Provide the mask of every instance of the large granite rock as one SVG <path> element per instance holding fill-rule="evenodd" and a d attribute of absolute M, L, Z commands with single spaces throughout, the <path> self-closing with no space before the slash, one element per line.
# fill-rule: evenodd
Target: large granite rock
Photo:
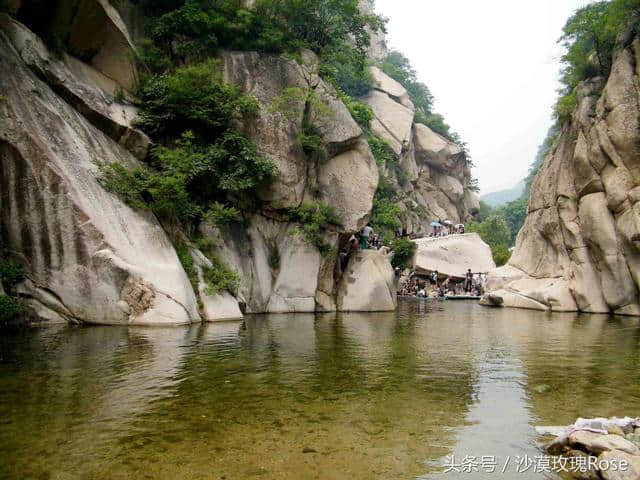
<path fill-rule="evenodd" d="M 100 186 L 97 180 L 99 163 L 120 162 L 128 166 L 137 163 L 133 155 L 94 126 L 33 72 L 21 56 L 25 46 L 19 42 L 15 46 L 4 31 L 0 31 L 0 90 L 6 99 L 0 103 L 0 144 L 1 224 L 10 250 L 25 265 L 28 280 L 20 287 L 31 303 L 68 321 L 109 324 L 183 324 L 200 320 L 194 293 L 166 234 L 151 214 L 132 210 Z M 20 28 L 12 23 L 11 30 Z"/>
<path fill-rule="evenodd" d="M 394 273 L 388 255 L 382 251 L 368 250 L 360 250 L 352 255 L 338 288 L 338 310 L 343 311 L 394 311 L 397 305 L 397 295 L 394 283 Z"/>
<path fill-rule="evenodd" d="M 434 238 L 424 238 L 416 240 L 417 248 L 415 262 L 416 273 L 424 274 L 437 270 L 441 275 L 464 278 L 468 268 L 474 273 L 486 273 L 495 269 L 495 264 L 489 247 L 476 232 L 471 234 L 456 235 Z"/>
<path fill-rule="evenodd" d="M 374 79 L 374 90 L 364 97 L 363 101 L 371 107 L 374 113 L 372 129 L 375 134 L 388 142 L 396 157 L 396 162 L 385 166 L 383 172 L 402 194 L 397 203 L 401 210 L 400 219 L 406 232 L 416 235 L 425 235 L 431 232 L 430 223 L 435 220 L 461 222 L 468 221 L 479 209 L 479 202 L 476 194 L 468 188 L 471 176 L 465 152 L 461 147 L 433 131 L 425 125 L 414 122 L 415 108 L 403 86 L 376 67 L 372 67 L 371 72 Z"/>
<path fill-rule="evenodd" d="M 24 63 L 41 78 L 44 78 L 50 87 L 94 126 L 130 151 L 139 159 L 143 159 L 147 156 L 150 144 L 149 138 L 142 132 L 131 125 L 139 110 L 129 102 L 123 103 L 116 100 L 119 92 L 130 100 L 135 100 L 132 96 L 123 90 L 121 85 L 89 65 L 65 53 L 53 55 L 40 38 L 23 25 L 6 14 L 0 14 L 0 28 L 8 37 Z"/>
<path fill-rule="evenodd" d="M 133 90 L 137 81 L 137 75 L 133 53 L 135 48 L 127 28 L 118 11 L 109 0 L 64 0 L 53 2 L 43 2 L 39 0 L 22 0 L 16 18 L 25 22 L 34 18 L 34 11 L 38 10 L 38 28 L 49 37 L 58 39 L 62 46 L 72 55 L 91 66 L 126 89 Z"/>
<path fill-rule="evenodd" d="M 277 179 L 260 192 L 261 199 L 267 202 L 266 209 L 296 208 L 304 201 L 321 201 L 333 207 L 341 214 L 344 231 L 356 231 L 366 224 L 378 182 L 377 166 L 362 132 L 334 91 L 314 73 L 318 60 L 309 52 L 305 52 L 303 64 L 275 55 L 264 55 L 253 52 L 223 52 L 221 56 L 224 79 L 240 86 L 248 93 L 256 97 L 260 104 L 259 115 L 246 129 L 261 151 L 274 161 L 278 169 Z M 287 89 L 295 88 L 305 92 L 315 91 L 315 96 L 326 106 L 324 115 L 311 115 L 325 142 L 326 158 L 318 162 L 308 159 L 303 152 L 299 137 L 302 127 L 302 117 L 305 109 L 313 109 L 313 102 L 305 102 L 303 98 L 299 100 L 300 105 L 292 107 L 289 115 L 285 115 L 273 108 L 274 102 Z"/>
<path fill-rule="evenodd" d="M 416 155 L 418 159 L 431 166 L 441 170 L 448 170 L 452 169 L 456 158 L 462 154 L 462 149 L 457 145 L 435 132 L 425 125 L 417 123 L 414 128 L 415 134 Z"/>
<path fill-rule="evenodd" d="M 640 315 L 639 292 L 640 276 L 640 198 L 636 192 L 640 192 L 640 137 L 638 129 L 638 76 L 635 59 L 640 53 L 640 43 L 637 39 L 630 44 L 622 45 L 615 57 L 611 74 L 602 93 L 589 82 L 582 84 L 578 90 L 579 102 L 571 122 L 563 130 L 543 164 L 532 186 L 528 214 L 518 237 L 509 268 L 519 271 L 515 276 L 504 275 L 504 269 L 492 273 L 488 280 L 490 298 L 485 299 L 488 304 L 501 303 L 505 306 L 629 315 Z"/>
<path fill-rule="evenodd" d="M 371 126 L 374 133 L 387 141 L 396 155 L 400 156 L 404 149 L 408 148 L 408 144 L 411 139 L 414 110 L 398 102 L 388 94 L 379 90 L 372 90 L 364 99 L 367 104 L 373 109 L 374 117 Z"/>

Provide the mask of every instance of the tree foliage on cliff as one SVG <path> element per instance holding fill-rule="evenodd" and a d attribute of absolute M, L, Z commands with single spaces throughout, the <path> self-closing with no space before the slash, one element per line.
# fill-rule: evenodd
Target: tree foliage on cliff
<path fill-rule="evenodd" d="M 209 209 L 221 202 L 246 203 L 247 195 L 271 178 L 275 170 L 273 163 L 259 154 L 254 143 L 235 129 L 234 122 L 249 119 L 258 109 L 256 100 L 240 93 L 237 87 L 223 83 L 216 62 L 208 61 L 200 64 L 179 68 L 173 72 L 153 76 L 142 88 L 142 104 L 137 124 L 163 143 L 153 149 L 148 165 L 129 168 L 117 163 L 103 166 L 102 181 L 106 188 L 118 194 L 133 207 L 151 210 L 163 219 L 176 219 L 185 224 L 198 223 Z"/>
<path fill-rule="evenodd" d="M 23 306 L 20 300 L 16 297 L 15 286 L 24 278 L 24 269 L 18 264 L 8 259 L 7 252 L 0 248 L 0 285 L 6 293 L 5 295 L 0 295 L 0 325 L 14 321 L 23 313 Z M 0 241 L 3 239 L 0 234 Z"/>
<path fill-rule="evenodd" d="M 512 234 L 505 219 L 498 215 L 493 214 L 480 223 L 478 222 L 473 222 L 468 225 L 467 232 L 477 232 L 483 240 L 490 246 L 494 261 L 498 266 L 502 266 L 509 260 L 510 256 L 509 248 L 512 238 Z"/>
<path fill-rule="evenodd" d="M 257 0 L 251 8 L 245 8 L 243 0 L 172 0 L 164 2 L 149 0 L 137 0 L 138 7 L 150 18 L 149 35 L 151 40 L 141 51 L 142 63 L 153 73 L 159 73 L 176 64 L 203 59 L 215 53 L 218 48 L 296 54 L 303 48 L 310 49 L 321 57 L 320 73 L 352 96 L 363 95 L 372 85 L 365 53 L 370 41 L 368 32 L 384 30 L 384 21 L 381 17 L 362 13 L 358 7 L 358 0 Z"/>
<path fill-rule="evenodd" d="M 595 2 L 579 9 L 569 18 L 563 29 L 563 34 L 560 39 L 566 51 L 562 58 L 563 67 L 561 73 L 562 88 L 554 112 L 554 116 L 560 125 L 567 123 L 570 119 L 577 102 L 575 89 L 581 81 L 600 76 L 605 82 L 611 70 L 618 35 L 626 28 L 631 28 L 635 33 L 639 28 L 640 0 L 612 0 Z"/>

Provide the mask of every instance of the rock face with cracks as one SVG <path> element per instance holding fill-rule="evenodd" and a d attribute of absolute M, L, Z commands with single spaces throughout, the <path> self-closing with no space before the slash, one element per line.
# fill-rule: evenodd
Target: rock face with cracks
<path fill-rule="evenodd" d="M 565 126 L 541 168 L 532 186 L 528 214 L 517 239 L 515 250 L 507 266 L 498 269 L 489 276 L 487 284 L 489 294 L 484 303 L 543 310 L 640 315 L 640 154 L 638 68 L 640 53 L 640 38 L 622 38 L 620 48 L 615 56 L 611 73 L 601 93 L 595 81 L 584 83 L 578 89 L 578 105 L 569 124 Z"/>
<path fill-rule="evenodd" d="M 382 173 L 389 178 L 401 194 L 398 204 L 402 210 L 401 221 L 408 234 L 425 235 L 431 232 L 430 222 L 449 220 L 455 223 L 468 221 L 479 209 L 479 201 L 475 193 L 468 188 L 471 177 L 466 155 L 462 148 L 423 124 L 414 122 L 415 108 L 405 88 L 374 65 L 371 69 L 375 84 L 374 89 L 362 99 L 372 109 L 374 116 L 371 126 L 373 133 L 386 141 L 393 152 L 396 163 L 383 166 Z"/>
<path fill-rule="evenodd" d="M 104 102 L 108 95 L 96 85 L 86 85 L 73 71 L 77 66 L 71 58 L 53 60 L 36 36 L 7 16 L 2 14 L 0 36 L 0 90 L 5 99 L 0 104 L 0 208 L 5 244 L 27 269 L 27 280 L 19 287 L 27 303 L 39 317 L 51 320 L 108 324 L 184 324 L 200 320 L 193 291 L 166 234 L 152 215 L 132 210 L 100 186 L 97 180 L 99 163 L 120 162 L 127 165 L 135 164 L 140 142 L 127 143 L 122 137 L 137 135 L 124 114 L 120 116 Z M 86 63 L 82 68 L 96 78 L 105 77 Z M 81 109 L 71 97 L 75 97 L 85 105 Z"/>
<path fill-rule="evenodd" d="M 187 238 L 173 227 L 161 225 L 152 214 L 131 209 L 99 184 L 99 165 L 117 162 L 130 168 L 147 160 L 153 142 L 135 126 L 138 99 L 131 93 L 138 79 L 133 52 L 142 35 L 140 12 L 128 0 L 61 0 L 57 2 L 10 0 L 5 6 L 10 15 L 0 13 L 0 213 L 2 238 L 11 256 L 25 266 L 26 280 L 17 286 L 33 317 L 44 321 L 107 324 L 180 324 L 241 318 L 242 312 L 304 312 L 346 310 L 388 310 L 395 307 L 393 288 L 389 286 L 389 258 L 372 252 L 362 252 L 345 273 L 340 271 L 339 247 L 369 220 L 380 173 L 364 133 L 332 87 L 318 76 L 318 59 L 310 52 L 302 52 L 300 62 L 277 55 L 252 52 L 220 51 L 219 62 L 223 78 L 257 99 L 260 108 L 257 117 L 238 126 L 278 168 L 273 182 L 259 191 L 256 211 L 247 214 L 244 222 L 219 227 L 204 221 L 197 232 L 209 246 L 207 253 L 218 257 L 242 279 L 237 293 L 208 294 L 202 273 L 213 264 L 193 245 L 189 245 L 196 277 L 192 286 L 169 238 Z M 469 188 L 469 169 L 461 148 L 422 125 L 414 123 L 415 109 L 405 88 L 375 67 L 371 71 L 377 85 L 364 100 L 374 109 L 373 131 L 389 142 L 397 162 L 380 167 L 400 192 L 401 220 L 409 233 L 427 232 L 432 219 L 464 221 L 479 204 Z M 311 204 L 325 204 L 339 216 L 340 224 L 322 226 L 323 253 L 286 212 Z M 300 137 L 309 121 L 324 140 L 322 151 L 315 155 L 304 151 Z M 302 92 L 293 116 L 273 108 L 279 97 L 291 89 Z M 387 53 L 383 35 L 375 35 L 368 55 L 381 61 Z M 372 1 L 362 0 L 361 9 L 371 11 Z M 54 50 L 42 38 L 57 39 Z"/>

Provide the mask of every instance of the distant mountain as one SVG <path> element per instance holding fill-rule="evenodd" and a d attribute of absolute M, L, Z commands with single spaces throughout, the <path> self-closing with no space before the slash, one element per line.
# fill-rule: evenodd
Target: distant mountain
<path fill-rule="evenodd" d="M 523 194 L 525 187 L 525 183 L 523 179 L 519 183 L 510 189 L 503 190 L 486 194 L 481 196 L 479 200 L 483 201 L 493 207 L 496 207 L 518 199 Z"/>

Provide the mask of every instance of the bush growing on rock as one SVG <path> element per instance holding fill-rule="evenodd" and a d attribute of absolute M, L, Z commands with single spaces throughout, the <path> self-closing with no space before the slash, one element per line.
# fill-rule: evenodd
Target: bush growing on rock
<path fill-rule="evenodd" d="M 259 107 L 257 101 L 252 97 L 242 94 L 237 86 L 224 83 L 220 71 L 218 62 L 213 59 L 198 64 L 176 69 L 173 73 L 167 73 L 153 76 L 140 88 L 141 107 L 135 124 L 153 137 L 162 139 L 179 137 L 183 132 L 189 130 L 202 138 L 213 138 L 231 129 L 234 121 L 247 119 L 256 114 Z"/>
<path fill-rule="evenodd" d="M 391 247 L 393 254 L 391 263 L 394 268 L 398 267 L 402 269 L 411 268 L 413 259 L 417 248 L 417 244 L 409 239 L 403 238 L 399 238 L 394 240 Z"/>
<path fill-rule="evenodd" d="M 227 291 L 235 296 L 240 286 L 240 277 L 233 271 L 217 256 L 210 256 L 209 258 L 212 263 L 212 267 L 205 267 L 203 274 L 205 282 L 205 292 L 209 295 L 219 294 L 224 291 Z"/>
<path fill-rule="evenodd" d="M 11 296 L 5 295 L 0 295 L 0 324 L 8 323 L 14 320 L 20 316 L 23 312 L 23 308 L 20 302 L 17 298 Z"/>
<path fill-rule="evenodd" d="M 328 227 L 342 227 L 342 220 L 332 207 L 328 205 L 320 203 L 304 203 L 299 207 L 285 210 L 283 214 L 291 221 L 300 224 L 299 231 L 306 243 L 314 246 L 323 254 L 328 253 L 332 246 L 326 239 L 325 233 Z"/>
<path fill-rule="evenodd" d="M 577 105 L 576 88 L 582 81 L 596 77 L 607 78 L 612 66 L 617 37 L 624 28 L 628 27 L 634 34 L 638 32 L 640 25 L 640 0 L 613 0 L 595 2 L 578 9 L 568 20 L 563 29 L 563 34 L 560 39 L 567 52 L 562 56 L 563 68 L 561 72 L 561 81 L 563 85 L 554 109 L 554 117 L 560 126 L 566 124 L 571 118 L 572 113 Z"/>
<path fill-rule="evenodd" d="M 127 168 L 118 163 L 103 166 L 101 180 L 105 188 L 117 194 L 132 207 L 151 210 L 162 219 L 176 219 L 185 224 L 200 221 L 214 202 L 225 199 L 226 195 L 242 194 L 252 190 L 270 179 L 275 169 L 272 162 L 258 155 L 255 145 L 245 137 L 234 132 L 226 132 L 212 144 L 203 144 L 197 141 L 191 132 L 186 132 L 177 142 L 174 148 L 160 146 L 154 149 L 152 156 L 154 168 L 147 166 Z"/>
<path fill-rule="evenodd" d="M 102 182 L 105 187 L 118 195 L 132 207 L 151 210 L 162 219 L 177 219 L 184 224 L 200 221 L 212 204 L 233 200 L 239 203 L 250 192 L 270 179 L 275 172 L 274 163 L 258 154 L 256 145 L 245 136 L 237 132 L 234 121 L 250 119 L 258 110 L 257 100 L 241 93 L 237 87 L 223 83 L 217 62 L 211 61 L 177 69 L 172 73 L 152 76 L 141 90 L 142 103 L 137 124 L 151 135 L 162 139 L 166 145 L 160 145 L 153 150 L 149 164 L 132 168 L 117 164 L 103 166 Z"/>
<path fill-rule="evenodd" d="M 470 233 L 474 232 L 479 234 L 483 241 L 487 243 L 491 248 L 494 261 L 498 266 L 504 265 L 510 258 L 509 246 L 511 243 L 511 232 L 505 219 L 497 215 L 493 214 L 480 223 L 474 221 L 468 225 L 466 230 Z"/>
<path fill-rule="evenodd" d="M 0 295 L 0 324 L 11 322 L 20 316 L 23 311 L 23 306 L 19 299 L 11 295 L 14 291 L 14 286 L 24 278 L 24 269 L 19 265 L 6 259 L 6 255 L 0 252 L 0 286 L 9 294 L 5 295 Z"/>

